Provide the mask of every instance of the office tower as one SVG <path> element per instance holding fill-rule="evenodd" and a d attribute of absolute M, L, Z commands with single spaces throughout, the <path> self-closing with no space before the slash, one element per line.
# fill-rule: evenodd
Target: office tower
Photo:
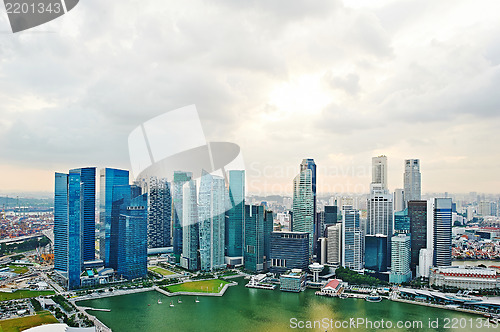
<path fill-rule="evenodd" d="M 324 228 L 323 226 L 324 231 L 321 235 L 327 236 L 327 228 L 336 224 L 337 222 L 337 206 L 333 205 L 326 205 L 324 215 L 325 215 L 324 220 Z"/>
<path fill-rule="evenodd" d="M 382 188 L 380 184 L 371 184 L 370 196 L 367 201 L 367 211 L 366 234 L 369 235 L 374 235 L 381 234 L 387 236 L 389 239 L 393 234 L 393 206 L 392 195 L 388 193 L 388 191 Z M 391 252 L 390 249 L 391 243 L 387 240 L 387 253 Z M 389 260 L 389 265 L 390 263 L 390 257 Z"/>
<path fill-rule="evenodd" d="M 477 214 L 481 216 L 492 216 L 492 203 L 488 201 L 480 201 L 478 205 Z"/>
<path fill-rule="evenodd" d="M 270 256 L 271 244 L 270 246 L 271 233 L 273 232 L 274 224 L 274 213 L 271 211 L 265 211 L 264 218 L 264 264 L 265 264 L 264 268 L 265 270 L 269 270 L 270 264 Z"/>
<path fill-rule="evenodd" d="M 183 229 L 182 225 L 183 221 L 183 188 L 184 184 L 192 178 L 192 172 L 187 172 L 175 171 L 173 176 L 172 187 L 172 204 L 173 236 L 173 251 L 175 255 L 180 255 L 183 251 Z"/>
<path fill-rule="evenodd" d="M 199 246 L 199 235 L 198 212 L 196 189 L 196 183 L 193 179 L 185 182 L 182 188 L 183 192 L 181 196 L 183 201 L 181 205 L 183 209 L 182 214 L 182 222 L 181 226 L 183 238 L 182 243 L 182 253 L 180 261 L 181 266 L 189 270 L 194 271 L 199 269 L 199 258 L 198 254 Z"/>
<path fill-rule="evenodd" d="M 398 189 L 400 188 L 396 189 L 395 188 L 393 200 L 394 204 L 394 211 L 396 212 L 404 210 L 406 206 L 405 204 L 404 193 L 404 189 Z"/>
<path fill-rule="evenodd" d="M 200 256 L 200 266 L 202 271 L 211 271 L 225 267 L 224 259 L 225 247 L 225 183 L 222 177 L 212 175 L 202 170 L 200 185 L 198 204 L 199 224 Z"/>
<path fill-rule="evenodd" d="M 271 237 L 271 262 L 270 273 L 283 273 L 291 269 L 301 269 L 305 271 L 309 264 L 309 248 L 310 244 L 309 237 L 310 234 L 306 232 L 272 232 Z"/>
<path fill-rule="evenodd" d="M 410 252 L 411 248 L 410 241 L 410 236 L 406 234 L 399 234 L 392 237 L 392 254 L 391 252 L 392 257 L 391 272 L 389 276 L 389 281 L 392 283 L 402 283 L 410 281 L 412 274 L 410 268 L 410 261 L 411 257 Z"/>
<path fill-rule="evenodd" d="M 406 203 L 412 200 L 421 200 L 421 179 L 420 166 L 419 159 L 406 159 L 405 162 L 404 185 L 404 198 Z"/>
<path fill-rule="evenodd" d="M 434 198 L 433 225 L 433 266 L 439 267 L 444 266 L 451 266 L 452 256 L 452 225 L 451 198 Z"/>
<path fill-rule="evenodd" d="M 342 252 L 341 248 L 342 240 L 342 223 L 338 223 L 334 225 L 327 228 L 327 263 L 337 266 L 341 265 L 341 258 Z"/>
<path fill-rule="evenodd" d="M 171 237 L 172 199 L 170 189 L 170 185 L 166 179 L 159 179 L 155 177 L 151 177 L 149 183 L 148 221 L 148 248 L 162 248 L 171 246 Z"/>
<path fill-rule="evenodd" d="M 416 274 L 419 263 L 420 250 L 427 248 L 428 243 L 427 238 L 428 236 L 427 231 L 428 227 L 427 220 L 427 201 L 423 200 L 417 201 L 408 201 L 408 214 L 410 221 L 411 252 L 410 268 L 414 276 Z"/>
<path fill-rule="evenodd" d="M 312 171 L 309 169 L 304 169 L 300 174 L 295 177 L 293 185 L 293 191 L 292 231 L 297 232 L 307 232 L 309 235 L 310 246 L 309 254 L 312 258 L 313 251 L 314 227 L 314 197 L 312 189 Z"/>
<path fill-rule="evenodd" d="M 129 171 L 110 168 L 105 168 L 100 170 L 100 191 L 99 218 L 100 222 L 99 241 L 99 254 L 100 258 L 104 263 L 106 267 L 110 267 L 116 270 L 118 246 L 118 229 L 119 211 L 113 211 L 113 207 L 117 206 L 113 203 L 123 198 L 123 196 L 128 194 L 127 191 L 130 191 L 129 180 Z"/>
<path fill-rule="evenodd" d="M 430 268 L 432 267 L 433 263 L 433 253 L 431 249 L 421 249 L 420 252 L 419 257 L 419 261 L 416 278 L 417 277 L 427 277 L 428 279 L 430 272 Z"/>
<path fill-rule="evenodd" d="M 75 289 L 80 287 L 80 274 L 85 260 L 95 260 L 95 168 L 80 168 L 70 170 L 69 174 L 55 173 L 54 222 L 54 252 L 55 270 L 67 280 L 67 289 Z"/>
<path fill-rule="evenodd" d="M 363 269 L 362 252 L 362 234 L 360 226 L 360 211 L 352 208 L 351 206 L 344 206 L 342 213 L 342 266 L 353 270 L 360 271 Z"/>
<path fill-rule="evenodd" d="M 148 243 L 147 239 L 148 221 L 148 202 L 147 193 L 133 198 L 127 196 L 122 205 L 122 211 L 119 216 L 118 235 L 117 272 L 119 276 L 130 280 L 147 276 L 147 249 Z M 128 186 L 129 190 L 132 188 Z"/>
<path fill-rule="evenodd" d="M 291 231 L 291 216 L 289 213 L 285 212 L 286 213 L 277 213 L 277 220 L 280 226 L 280 229 L 284 231 Z"/>
<path fill-rule="evenodd" d="M 312 214 L 313 222 L 313 231 L 312 236 L 310 239 L 313 251 L 317 240 L 320 235 L 320 228 L 319 221 L 316 214 L 317 210 L 317 176 L 316 165 L 313 159 L 303 159 L 300 165 L 300 173 L 308 169 L 311 171 L 312 200 L 313 200 Z M 304 230 L 294 230 L 295 231 L 306 231 Z M 311 252 L 311 256 L 314 254 Z"/>
<path fill-rule="evenodd" d="M 410 218 L 408 214 L 408 208 L 404 209 L 405 210 L 395 212 L 394 215 L 394 233 L 409 233 L 410 231 Z"/>
<path fill-rule="evenodd" d="M 244 259 L 245 269 L 254 272 L 258 272 L 263 271 L 264 267 L 263 265 L 264 249 L 264 212 L 265 214 L 264 206 L 260 205 L 245 205 L 245 216 L 244 220 L 245 228 L 245 242 Z"/>
<path fill-rule="evenodd" d="M 229 170 L 229 195 L 230 209 L 226 213 L 226 234 L 225 238 L 226 242 L 226 256 L 231 257 L 243 257 L 243 230 L 245 210 L 245 171 L 239 170 Z"/>
<path fill-rule="evenodd" d="M 388 190 L 387 181 L 387 158 L 384 154 L 380 156 L 372 158 L 372 184 L 379 184 L 383 191 L 384 190 Z"/>
<path fill-rule="evenodd" d="M 386 235 L 380 234 L 375 235 L 365 235 L 365 262 L 364 266 L 366 271 L 373 273 L 386 272 L 388 265 L 388 254 L 387 250 L 388 246 L 387 243 L 388 239 Z"/>
<path fill-rule="evenodd" d="M 318 250 L 317 251 L 317 262 L 322 265 L 325 265 L 327 262 L 327 238 L 325 237 L 320 237 L 317 242 L 318 242 L 317 245 Z"/>

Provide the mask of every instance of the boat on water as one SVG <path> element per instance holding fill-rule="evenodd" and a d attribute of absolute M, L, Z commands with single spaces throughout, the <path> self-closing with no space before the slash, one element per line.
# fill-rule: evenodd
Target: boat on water
<path fill-rule="evenodd" d="M 151 304 L 148 304 L 148 306 L 151 306 Z"/>
<path fill-rule="evenodd" d="M 381 302 L 382 300 L 382 298 L 378 295 L 376 291 L 373 291 L 370 295 L 365 298 L 366 301 L 371 302 Z"/>
<path fill-rule="evenodd" d="M 182 303 L 182 300 L 178 299 L 177 303 Z"/>
<path fill-rule="evenodd" d="M 195 300 L 196 303 L 199 303 L 200 302 L 198 298 L 198 296 Z"/>
<path fill-rule="evenodd" d="M 171 301 L 170 303 L 170 307 L 174 307 L 174 305 Z"/>
<path fill-rule="evenodd" d="M 158 300 L 158 304 L 162 304 L 162 302 L 159 298 Z"/>
<path fill-rule="evenodd" d="M 343 292 L 340 296 L 339 294 L 339 298 L 344 299 L 348 298 L 348 295 L 344 293 Z"/>

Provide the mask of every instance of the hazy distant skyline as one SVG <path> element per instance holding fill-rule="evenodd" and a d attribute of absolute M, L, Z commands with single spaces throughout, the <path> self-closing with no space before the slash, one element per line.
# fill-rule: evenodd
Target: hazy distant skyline
<path fill-rule="evenodd" d="M 53 191 L 55 172 L 84 166 L 130 168 L 127 146 L 128 134 L 137 126 L 153 117 L 183 106 L 196 104 L 207 140 L 235 142 L 241 147 L 247 170 L 247 191 L 261 193 L 291 193 L 292 183 L 303 158 L 314 158 L 318 168 L 318 191 L 368 192 L 371 175 L 371 158 L 383 154 L 388 157 L 388 185 L 390 190 L 403 187 L 404 159 L 417 158 L 421 160 L 422 192 L 500 192 L 500 156 L 498 150 L 500 118 L 500 24 L 498 19 L 499 1 L 441 1 L 369 0 L 321 1 L 237 1 L 223 0 L 182 2 L 125 0 L 118 2 L 86 0 L 61 18 L 26 32 L 11 34 L 4 7 L 0 12 L 0 192 Z"/>

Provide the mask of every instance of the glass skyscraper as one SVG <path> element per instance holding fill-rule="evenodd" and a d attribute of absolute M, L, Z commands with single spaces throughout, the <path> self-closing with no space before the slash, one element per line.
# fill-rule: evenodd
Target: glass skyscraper
<path fill-rule="evenodd" d="M 314 250 L 315 248 L 317 240 L 321 235 L 320 230 L 321 232 L 319 220 L 316 213 L 317 211 L 317 173 L 316 169 L 317 167 L 313 159 L 303 159 L 300 165 L 300 171 L 302 172 L 308 169 L 311 171 L 311 181 L 313 205 L 312 211 L 313 215 L 313 235 L 310 239 L 313 243 Z M 312 256 L 313 252 L 310 253 Z"/>
<path fill-rule="evenodd" d="M 362 234 L 360 226 L 360 211 L 349 206 L 343 206 L 342 215 L 342 259 L 341 257 L 342 266 L 354 270 L 359 271 L 363 269 L 362 250 Z"/>
<path fill-rule="evenodd" d="M 392 283 L 401 283 L 410 281 L 412 276 L 410 268 L 410 251 L 411 247 L 410 242 L 410 236 L 407 234 L 399 234 L 391 238 L 392 244 L 392 259 L 391 272 L 388 280 Z"/>
<path fill-rule="evenodd" d="M 410 218 L 408 214 L 408 208 L 404 209 L 405 210 L 395 212 L 394 215 L 394 232 L 397 233 L 409 233 L 410 231 Z"/>
<path fill-rule="evenodd" d="M 406 159 L 405 162 L 404 185 L 404 198 L 405 202 L 413 200 L 421 200 L 421 181 L 420 164 L 419 159 Z"/>
<path fill-rule="evenodd" d="M 122 212 L 119 217 L 118 235 L 117 270 L 117 274 L 122 277 L 130 280 L 132 279 L 145 277 L 147 274 L 147 202 L 148 204 L 147 193 L 131 199 L 125 199 L 122 205 Z"/>
<path fill-rule="evenodd" d="M 303 232 L 272 232 L 270 241 L 271 247 L 270 254 L 271 260 L 270 273 L 283 273 L 291 269 L 301 269 L 306 272 L 309 264 L 309 233 Z"/>
<path fill-rule="evenodd" d="M 199 221 L 200 255 L 200 260 L 201 270 L 206 271 L 211 271 L 225 267 L 225 210 L 225 183 L 223 178 L 209 174 L 205 171 L 202 171 L 200 185 L 198 205 Z"/>
<path fill-rule="evenodd" d="M 270 245 L 271 237 L 271 233 L 273 232 L 274 224 L 274 213 L 271 211 L 265 211 L 264 218 L 264 235 L 263 233 L 264 239 L 264 265 L 265 263 L 264 269 L 268 271 L 270 264 L 270 257 L 271 243 Z"/>
<path fill-rule="evenodd" d="M 226 255 L 230 257 L 243 257 L 243 230 L 245 210 L 245 171 L 239 170 L 229 170 L 229 196 L 230 208 L 226 213 L 226 226 L 225 228 L 226 234 L 225 238 L 226 242 Z"/>
<path fill-rule="evenodd" d="M 199 245 L 199 235 L 198 212 L 196 190 L 196 183 L 193 179 L 188 181 L 183 184 L 183 192 L 182 196 L 183 200 L 182 205 L 183 209 L 182 214 L 182 231 L 183 239 L 182 244 L 183 246 L 181 258 L 180 257 L 181 266 L 192 271 L 199 269 L 199 259 L 198 255 Z"/>
<path fill-rule="evenodd" d="M 365 262 L 364 266 L 368 273 L 369 272 L 375 273 L 382 272 L 386 272 L 388 265 L 388 254 L 387 250 L 388 246 L 387 244 L 388 238 L 386 235 L 379 234 L 375 235 L 365 235 Z"/>
<path fill-rule="evenodd" d="M 414 276 L 416 276 L 417 267 L 419 264 L 420 250 L 428 248 L 427 239 L 427 231 L 428 227 L 427 222 L 427 201 L 423 200 L 416 201 L 408 201 L 408 214 L 410 221 L 411 252 L 410 264 L 410 268 Z"/>
<path fill-rule="evenodd" d="M 67 279 L 67 285 L 68 289 L 75 289 L 80 287 L 80 275 L 84 261 L 90 261 L 95 259 L 95 177 L 96 175 L 95 168 L 80 168 L 70 170 L 69 174 L 55 173 L 54 221 L 54 269 Z"/>
<path fill-rule="evenodd" d="M 300 174 L 295 177 L 293 184 L 293 208 L 292 231 L 297 232 L 307 232 L 309 235 L 309 254 L 312 258 L 313 252 L 314 226 L 314 197 L 312 187 L 312 170 L 308 168 L 300 172 Z"/>
<path fill-rule="evenodd" d="M 263 264 L 264 248 L 264 212 L 265 214 L 264 206 L 260 205 L 245 205 L 245 240 L 244 261 L 245 269 L 254 272 L 261 272 L 264 268 Z"/>
<path fill-rule="evenodd" d="M 100 222 L 99 239 L 99 251 L 100 257 L 104 262 L 105 266 L 116 269 L 117 260 L 118 232 L 118 227 L 119 211 L 113 212 L 114 202 L 119 200 L 128 195 L 130 190 L 129 181 L 129 171 L 110 168 L 105 168 L 100 170 L 100 191 L 99 218 Z"/>
<path fill-rule="evenodd" d="M 192 178 L 192 173 L 190 172 L 175 171 L 173 176 L 172 187 L 172 217 L 173 223 L 172 227 L 173 231 L 172 237 L 173 239 L 173 251 L 175 255 L 180 255 L 183 251 L 183 225 L 182 227 L 183 219 L 183 188 L 184 184 Z"/>
<path fill-rule="evenodd" d="M 385 189 L 383 189 L 381 184 L 376 184 L 372 183 L 370 196 L 367 202 L 367 214 L 366 235 L 374 235 L 381 234 L 387 236 L 389 239 L 393 234 L 393 208 L 392 195 Z M 391 243 L 387 240 L 387 253 L 391 253 L 390 249 Z M 387 259 L 390 265 L 390 258 Z"/>

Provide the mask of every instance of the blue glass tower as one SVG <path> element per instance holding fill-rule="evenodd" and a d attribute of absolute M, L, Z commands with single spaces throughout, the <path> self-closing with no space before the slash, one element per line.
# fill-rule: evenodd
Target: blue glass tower
<path fill-rule="evenodd" d="M 196 180 L 190 180 L 183 185 L 183 209 L 182 214 L 183 218 L 182 223 L 182 233 L 183 237 L 182 246 L 183 244 L 182 254 L 180 260 L 181 266 L 191 271 L 198 270 L 200 265 L 199 262 L 199 234 L 198 211 L 196 191 Z"/>
<path fill-rule="evenodd" d="M 362 234 L 360 226 L 360 211 L 351 207 L 353 206 L 344 206 L 342 213 L 342 255 L 342 266 L 354 270 L 359 271 L 363 269 L 362 248 Z"/>
<path fill-rule="evenodd" d="M 232 170 L 227 173 L 229 173 L 229 199 L 231 208 L 226 213 L 226 255 L 232 257 L 243 257 L 243 231 L 245 208 L 245 171 Z"/>
<path fill-rule="evenodd" d="M 270 253 L 271 261 L 270 272 L 275 273 L 283 273 L 291 269 L 302 269 L 303 271 L 307 270 L 309 263 L 309 233 L 305 232 L 272 232 L 270 241 L 271 247 Z"/>
<path fill-rule="evenodd" d="M 117 271 L 118 275 L 130 280 L 132 279 L 145 277 L 147 273 L 147 193 L 131 199 L 127 198 L 122 205 L 122 212 L 119 218 L 118 236 Z"/>
<path fill-rule="evenodd" d="M 452 202 L 451 198 L 434 198 L 433 223 L 433 235 L 434 248 L 433 263 L 435 267 L 446 266 L 451 266 L 452 258 Z"/>
<path fill-rule="evenodd" d="M 80 276 L 84 260 L 95 260 L 95 168 L 82 168 L 70 170 L 69 174 L 55 173 L 54 223 L 54 256 L 55 263 L 54 268 L 67 279 L 67 285 L 68 289 L 75 289 L 80 287 Z"/>
<path fill-rule="evenodd" d="M 105 168 L 100 170 L 100 212 L 99 216 L 100 224 L 100 228 L 99 249 L 100 257 L 104 262 L 105 266 L 116 269 L 117 257 L 117 240 L 119 211 L 113 212 L 113 207 L 117 205 L 113 203 L 121 199 L 128 194 L 130 190 L 129 183 L 129 171 L 110 168 Z M 112 214 L 115 217 L 112 219 Z"/>
<path fill-rule="evenodd" d="M 388 260 L 387 243 L 388 239 L 386 235 L 379 234 L 375 235 L 365 235 L 365 271 L 373 273 L 386 272 L 388 265 Z"/>
<path fill-rule="evenodd" d="M 319 220 L 316 213 L 317 211 L 316 178 L 317 174 L 316 169 L 316 165 L 313 159 L 303 159 L 300 168 L 301 172 L 307 169 L 311 170 L 311 182 L 312 186 L 313 204 L 313 223 L 314 225 L 313 238 L 309 240 L 312 241 L 314 249 L 314 253 L 316 253 L 316 248 L 318 237 L 320 237 L 320 229 Z"/>
<path fill-rule="evenodd" d="M 265 270 L 268 270 L 270 266 L 270 262 L 271 240 L 271 233 L 273 232 L 274 220 L 274 215 L 272 211 L 265 211 L 264 220 L 264 224 L 263 228 L 264 232 L 263 236 L 264 238 L 264 256 Z"/>
<path fill-rule="evenodd" d="M 171 244 L 172 199 L 170 189 L 170 185 L 165 178 L 159 179 L 153 176 L 149 181 L 149 191 L 148 214 L 148 248 L 160 248 L 169 247 Z"/>
<path fill-rule="evenodd" d="M 175 171 L 173 176 L 172 187 L 172 208 L 173 232 L 172 236 L 173 240 L 173 251 L 175 255 L 180 255 L 183 250 L 183 229 L 182 225 L 183 215 L 183 185 L 192 178 L 192 172 L 187 172 Z"/>
<path fill-rule="evenodd" d="M 245 240 L 244 261 L 245 269 L 254 272 L 259 272 L 263 270 L 264 242 L 264 206 L 260 205 L 259 206 L 251 205 L 245 205 Z"/>
<path fill-rule="evenodd" d="M 409 233 L 410 231 L 410 217 L 408 213 L 408 208 L 404 209 L 405 210 L 395 212 L 394 215 L 394 232 L 399 234 L 400 233 Z"/>

